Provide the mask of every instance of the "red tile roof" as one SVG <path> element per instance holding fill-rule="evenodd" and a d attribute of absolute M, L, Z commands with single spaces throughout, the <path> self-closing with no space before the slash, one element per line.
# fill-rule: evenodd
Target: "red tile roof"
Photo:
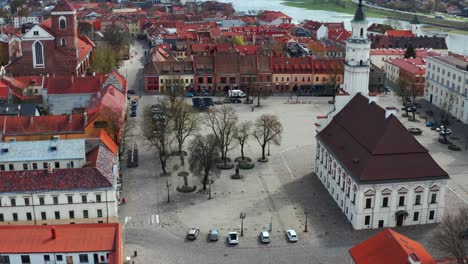
<path fill-rule="evenodd" d="M 98 153 L 95 155 L 87 156 L 87 161 L 94 166 L 90 167 L 75 168 L 59 169 L 54 169 L 50 174 L 46 169 L 38 170 L 12 171 L 0 171 L 0 193 L 34 192 L 37 191 L 54 191 L 77 190 L 82 190 L 104 188 L 112 188 L 116 180 L 113 174 L 113 165 L 117 161 L 117 157 L 111 151 L 104 147 L 99 146 L 94 149 Z M 89 160 L 90 157 L 94 157 L 94 160 Z"/>
<path fill-rule="evenodd" d="M 356 264 L 394 263 L 403 264 L 410 263 L 408 259 L 410 257 L 415 260 L 419 259 L 420 263 L 427 264 L 434 264 L 436 263 L 432 257 L 421 244 L 388 228 L 387 228 L 352 248 L 348 251 Z"/>
<path fill-rule="evenodd" d="M 76 9 L 66 0 L 59 0 L 57 4 L 51 11 L 52 12 L 63 12 L 76 11 Z"/>
<path fill-rule="evenodd" d="M 0 99 L 6 100 L 7 98 L 8 100 L 9 88 L 8 84 L 1 80 L 0 81 Z"/>
<path fill-rule="evenodd" d="M 408 180 L 449 179 L 448 174 L 436 163 L 428 152 L 407 130 L 393 114 L 385 119 L 385 110 L 374 103 L 369 103 L 369 99 L 359 93 L 353 97 L 347 105 L 338 113 L 334 116 L 330 124 L 325 127 L 317 136 L 326 146 L 331 153 L 350 171 L 352 177 L 359 182 L 370 182 L 396 180 Z"/>
<path fill-rule="evenodd" d="M 113 259 L 109 264 L 118 264 L 122 263 L 122 259 L 116 259 L 116 255 L 121 253 L 122 240 L 121 233 L 122 226 L 118 223 L 104 223 L 102 224 L 76 224 L 51 226 L 47 225 L 24 225 L 20 226 L 8 225 L 0 226 L 0 235 L 2 238 L 0 241 L 0 252 L 5 253 L 17 254 L 24 253 L 57 253 L 80 252 L 87 252 L 110 251 Z M 55 229 L 55 238 L 51 235 Z"/>
<path fill-rule="evenodd" d="M 110 136 L 105 129 L 101 129 L 100 135 L 100 139 L 103 144 L 115 155 L 117 155 L 118 150 L 118 146 L 113 140 Z"/>
<path fill-rule="evenodd" d="M 424 59 L 419 58 L 415 58 L 413 59 L 395 59 L 388 62 L 388 63 L 400 68 L 400 71 L 405 71 L 414 75 L 424 75 L 426 72 L 426 60 Z"/>
<path fill-rule="evenodd" d="M 103 82 L 106 78 L 104 74 L 98 74 L 95 76 L 75 77 L 73 76 L 58 76 L 54 77 L 50 76 L 45 78 L 44 88 L 47 88 L 47 94 L 74 94 L 95 93 L 99 91 Z"/>
<path fill-rule="evenodd" d="M 293 19 L 280 11 L 265 11 L 260 14 L 259 20 L 269 22 L 271 22 L 279 18 L 282 19 Z"/>
<path fill-rule="evenodd" d="M 81 115 L 72 115 L 70 120 L 70 115 L 56 115 L 34 116 L 30 117 L 4 116 L 0 116 L 0 130 L 4 131 L 4 135 L 18 135 L 41 134 L 54 134 L 77 133 L 83 133 L 84 129 L 84 117 Z"/>
<path fill-rule="evenodd" d="M 396 37 L 413 37 L 415 36 L 412 32 L 411 30 L 387 30 L 385 34 L 389 36 Z"/>

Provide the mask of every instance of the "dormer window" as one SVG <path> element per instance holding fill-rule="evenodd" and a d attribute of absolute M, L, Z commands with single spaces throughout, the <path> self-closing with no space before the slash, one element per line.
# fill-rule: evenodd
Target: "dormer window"
<path fill-rule="evenodd" d="M 39 34 L 39 32 L 37 31 L 33 31 L 33 35 L 36 36 L 40 35 Z"/>
<path fill-rule="evenodd" d="M 59 19 L 59 28 L 62 30 L 66 29 L 66 18 L 63 16 L 62 15 Z"/>

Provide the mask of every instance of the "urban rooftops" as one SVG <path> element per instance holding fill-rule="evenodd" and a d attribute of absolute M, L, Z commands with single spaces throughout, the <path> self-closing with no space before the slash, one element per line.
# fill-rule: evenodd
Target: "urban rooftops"
<path fill-rule="evenodd" d="M 75 139 L 59 140 L 58 138 L 55 140 L 27 141 L 18 141 L 4 142 L 0 143 L 1 148 L 0 155 L 0 163 L 15 162 L 48 161 L 46 160 L 85 160 L 86 151 L 85 150 L 85 139 Z"/>

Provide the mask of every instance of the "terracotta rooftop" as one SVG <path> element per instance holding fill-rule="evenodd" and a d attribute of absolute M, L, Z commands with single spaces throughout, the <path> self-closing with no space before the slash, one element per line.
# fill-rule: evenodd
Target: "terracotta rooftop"
<path fill-rule="evenodd" d="M 33 116 L 29 117 L 25 116 L 0 116 L 0 129 L 4 135 L 12 136 L 17 135 L 46 134 L 54 134 L 77 133 L 84 133 L 84 119 L 83 115 L 46 115 L 44 116 Z"/>
<path fill-rule="evenodd" d="M 118 223 L 103 223 L 101 224 L 81 224 L 59 225 L 54 226 L 46 225 L 20 225 L 22 226 L 8 225 L 0 226 L 0 235 L 2 238 L 0 241 L 0 252 L 7 254 L 34 253 L 56 253 L 109 251 L 109 264 L 122 264 L 122 226 Z"/>
<path fill-rule="evenodd" d="M 421 244 L 388 228 L 387 228 L 352 248 L 348 251 L 356 264 L 394 263 L 403 264 L 409 264 L 409 258 L 413 259 L 413 263 L 432 264 L 437 263 Z"/>
<path fill-rule="evenodd" d="M 415 139 L 395 116 L 391 115 L 386 119 L 384 110 L 373 102 L 369 103 L 368 98 L 359 93 L 352 98 L 348 103 L 317 136 L 343 165 L 357 182 L 399 181 L 410 180 L 449 179 L 448 174 L 436 163 L 426 149 Z"/>
<path fill-rule="evenodd" d="M 114 186 L 116 180 L 113 174 L 113 165 L 117 160 L 115 155 L 109 150 L 103 146 L 99 146 L 93 151 L 97 151 L 97 155 L 91 156 L 87 156 L 87 162 L 93 167 L 72 168 L 60 169 L 55 169 L 50 173 L 45 169 L 17 171 L 0 171 L 0 193 L 14 193 L 25 192 L 48 191 L 82 190 L 106 188 L 110 188 Z M 95 160 L 88 160 L 89 157 L 95 157 Z"/>

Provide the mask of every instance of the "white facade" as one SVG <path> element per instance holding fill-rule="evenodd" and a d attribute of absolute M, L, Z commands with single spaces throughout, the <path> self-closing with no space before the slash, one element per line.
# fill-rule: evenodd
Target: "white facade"
<path fill-rule="evenodd" d="M 367 20 L 354 20 L 351 22 L 352 28 L 352 36 L 347 40 L 346 45 L 345 70 L 344 75 L 344 90 L 349 94 L 355 94 L 360 92 L 365 95 L 368 94 L 370 67 L 370 42 L 367 37 Z"/>
<path fill-rule="evenodd" d="M 439 56 L 437 57 L 429 57 L 428 56 L 425 81 L 426 79 L 425 96 L 426 100 L 435 105 L 439 108 L 449 112 L 454 117 L 466 124 L 468 124 L 468 62 L 462 60 L 457 58 L 446 56 Z"/>
<path fill-rule="evenodd" d="M 104 252 L 89 252 L 57 253 L 53 252 L 36 254 L 4 254 L 0 255 L 4 260 L 10 261 L 4 263 L 17 264 L 31 263 L 34 264 L 63 264 L 76 263 L 99 264 L 108 264 L 108 254 L 111 253 L 106 251 Z M 94 261 L 96 257 L 98 261 Z"/>
<path fill-rule="evenodd" d="M 0 225 L 11 224 L 28 224 L 32 225 L 51 224 L 92 223 L 99 223 L 116 222 L 118 215 L 118 200 L 115 188 L 110 189 L 53 191 L 28 193 L 21 192 L 17 193 L 0 193 Z"/>
<path fill-rule="evenodd" d="M 379 183 L 360 183 L 354 180 L 350 175 L 348 171 L 341 163 L 326 147 L 320 140 L 317 140 L 316 161 L 315 173 L 319 178 L 344 214 L 355 230 L 423 224 L 442 222 L 445 204 L 444 199 L 447 180 L 405 181 L 391 181 Z M 401 216 L 397 216 L 397 212 L 401 212 Z"/>
<path fill-rule="evenodd" d="M 390 62 L 392 61 L 385 61 L 384 66 L 385 64 L 384 70 L 386 74 L 387 79 L 395 83 L 396 82 L 398 81 L 399 77 L 400 68 L 395 65 Z"/>
<path fill-rule="evenodd" d="M 14 28 L 18 28 L 22 26 L 24 24 L 30 23 L 37 24 L 39 23 L 39 18 L 35 16 L 29 16 L 27 17 L 14 17 L 12 20 L 12 24 Z"/>
<path fill-rule="evenodd" d="M 328 36 L 328 27 L 326 27 L 326 26 L 322 24 L 317 30 L 317 39 L 321 40 Z"/>

